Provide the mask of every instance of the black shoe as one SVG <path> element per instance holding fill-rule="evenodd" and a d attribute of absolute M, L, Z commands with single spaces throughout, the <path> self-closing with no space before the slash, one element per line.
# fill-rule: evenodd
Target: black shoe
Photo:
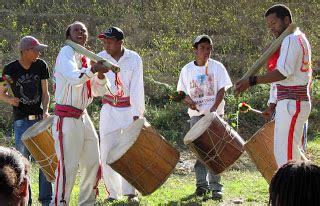
<path fill-rule="evenodd" d="M 105 199 L 105 202 L 107 202 L 111 203 L 117 200 L 117 199 L 111 197 L 107 197 L 109 198 Z"/>
<path fill-rule="evenodd" d="M 215 200 L 221 200 L 223 196 L 223 193 L 222 192 L 218 190 L 214 190 L 213 192 L 212 190 L 212 199 Z"/>
<path fill-rule="evenodd" d="M 197 187 L 195 193 L 196 196 L 202 197 L 206 195 L 209 191 L 208 188 L 202 187 Z"/>

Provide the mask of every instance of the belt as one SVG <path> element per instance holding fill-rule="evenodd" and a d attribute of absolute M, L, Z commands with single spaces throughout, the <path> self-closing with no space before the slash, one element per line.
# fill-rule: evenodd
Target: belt
<path fill-rule="evenodd" d="M 131 106 L 130 101 L 130 97 L 128 96 L 129 97 L 124 97 L 114 96 L 114 97 L 109 95 L 105 95 L 102 99 L 102 103 L 104 104 L 108 104 L 114 107 L 129 107 Z"/>
<path fill-rule="evenodd" d="M 285 86 L 277 84 L 277 101 L 279 101 L 285 99 L 290 99 L 304 101 L 309 101 L 308 89 L 308 85 L 298 86 Z"/>
<path fill-rule="evenodd" d="M 22 119 L 27 120 L 39 120 L 43 119 L 43 115 L 39 114 L 37 115 L 29 115 Z"/>

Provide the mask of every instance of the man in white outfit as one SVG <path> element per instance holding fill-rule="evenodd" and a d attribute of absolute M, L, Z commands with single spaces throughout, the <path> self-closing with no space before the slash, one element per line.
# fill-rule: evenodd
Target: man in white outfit
<path fill-rule="evenodd" d="M 274 153 L 276 161 L 279 167 L 291 160 L 301 160 L 301 155 L 300 151 L 302 148 L 301 139 L 303 131 L 303 125 L 308 119 L 311 109 L 309 86 L 312 74 L 311 63 L 311 51 L 309 43 L 305 35 L 298 29 L 295 32 L 285 37 L 281 45 L 280 53 L 275 70 L 262 76 L 252 76 L 248 79 L 241 80 L 236 83 L 236 93 L 238 94 L 246 90 L 249 86 L 253 86 L 257 84 L 262 84 L 276 82 L 277 92 L 277 98 L 275 122 Z M 280 4 L 270 7 L 265 14 L 266 22 L 274 36 L 278 37 L 290 24 L 292 20 L 291 12 L 288 7 Z"/>
<path fill-rule="evenodd" d="M 107 201 L 113 201 L 120 198 L 123 195 L 128 196 L 128 201 L 134 202 L 138 201 L 136 190 L 122 177 L 109 166 L 106 163 L 110 149 L 114 147 L 119 137 L 118 133 L 114 133 L 115 130 L 128 127 L 135 120 L 142 117 L 145 109 L 144 96 L 143 69 L 142 61 L 139 55 L 135 52 L 128 49 L 123 46 L 124 34 L 122 30 L 116 27 L 111 27 L 97 37 L 103 42 L 105 50 L 99 53 L 98 55 L 118 65 L 121 69 L 120 76 L 110 72 L 105 74 L 112 84 L 111 87 L 111 95 L 105 95 L 102 100 L 103 104 L 100 115 L 100 144 L 103 173 L 103 177 L 109 196 Z"/>
<path fill-rule="evenodd" d="M 100 62 L 91 67 L 89 64 L 89 59 L 73 50 L 70 46 L 64 46 L 60 51 L 56 60 L 54 77 L 56 81 L 55 100 L 56 100 L 55 111 L 55 116 L 52 130 L 55 143 L 55 149 L 59 161 L 56 173 L 56 177 L 52 205 L 69 205 L 70 197 L 79 167 L 80 169 L 81 180 L 78 205 L 95 205 L 99 165 L 99 152 L 98 137 L 91 120 L 86 111 L 87 106 L 92 102 L 94 96 L 102 96 L 108 91 L 107 84 L 107 80 L 103 74 L 109 70 Z M 65 37 L 83 46 L 87 40 L 87 29 L 83 23 L 79 22 L 75 22 L 68 27 Z"/>

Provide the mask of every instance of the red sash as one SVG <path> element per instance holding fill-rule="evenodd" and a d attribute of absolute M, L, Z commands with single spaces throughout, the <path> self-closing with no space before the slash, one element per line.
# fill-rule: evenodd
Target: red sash
<path fill-rule="evenodd" d="M 279 101 L 285 99 L 291 99 L 303 101 L 309 101 L 308 91 L 308 87 L 307 85 L 303 86 L 285 86 L 277 84 L 277 101 Z"/>
<path fill-rule="evenodd" d="M 102 103 L 104 104 L 108 104 L 114 107 L 129 107 L 131 106 L 130 101 L 130 97 L 125 97 L 115 96 L 105 95 L 102 99 Z"/>

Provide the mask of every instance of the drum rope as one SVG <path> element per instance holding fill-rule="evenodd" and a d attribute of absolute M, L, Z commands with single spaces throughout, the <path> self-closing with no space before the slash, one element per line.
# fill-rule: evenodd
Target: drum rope
<path fill-rule="evenodd" d="M 43 168 L 49 166 L 50 166 L 50 167 L 54 174 L 55 170 L 55 168 L 53 168 L 52 163 L 58 164 L 56 163 L 58 162 L 54 161 L 54 157 L 57 155 L 54 153 L 48 156 L 36 143 L 33 139 L 30 139 L 33 144 L 34 148 L 35 146 L 44 158 L 45 157 L 44 159 L 40 160 L 36 160 L 36 161 L 39 165 L 39 166 L 42 170 L 42 171 L 46 173 L 52 178 L 52 175 Z M 42 165 L 43 162 L 47 162 L 46 161 L 49 163 L 45 164 Z M 54 176 L 53 178 L 55 178 Z"/>
<path fill-rule="evenodd" d="M 209 136 L 213 135 L 217 137 L 218 140 L 215 144 L 212 138 L 210 138 L 212 148 L 207 152 L 203 151 L 201 148 L 194 144 L 193 145 L 194 149 L 190 148 L 197 154 L 202 158 L 205 163 L 212 162 L 220 167 L 227 169 L 227 166 L 225 162 L 221 159 L 221 155 L 227 145 L 231 145 L 237 150 L 242 153 L 244 150 L 240 147 L 237 145 L 233 143 L 235 138 L 236 138 L 237 133 L 233 132 L 233 128 L 223 121 L 221 121 L 217 127 L 221 127 L 225 128 L 223 135 L 219 134 L 211 129 L 209 127 L 206 132 L 210 135 Z"/>

